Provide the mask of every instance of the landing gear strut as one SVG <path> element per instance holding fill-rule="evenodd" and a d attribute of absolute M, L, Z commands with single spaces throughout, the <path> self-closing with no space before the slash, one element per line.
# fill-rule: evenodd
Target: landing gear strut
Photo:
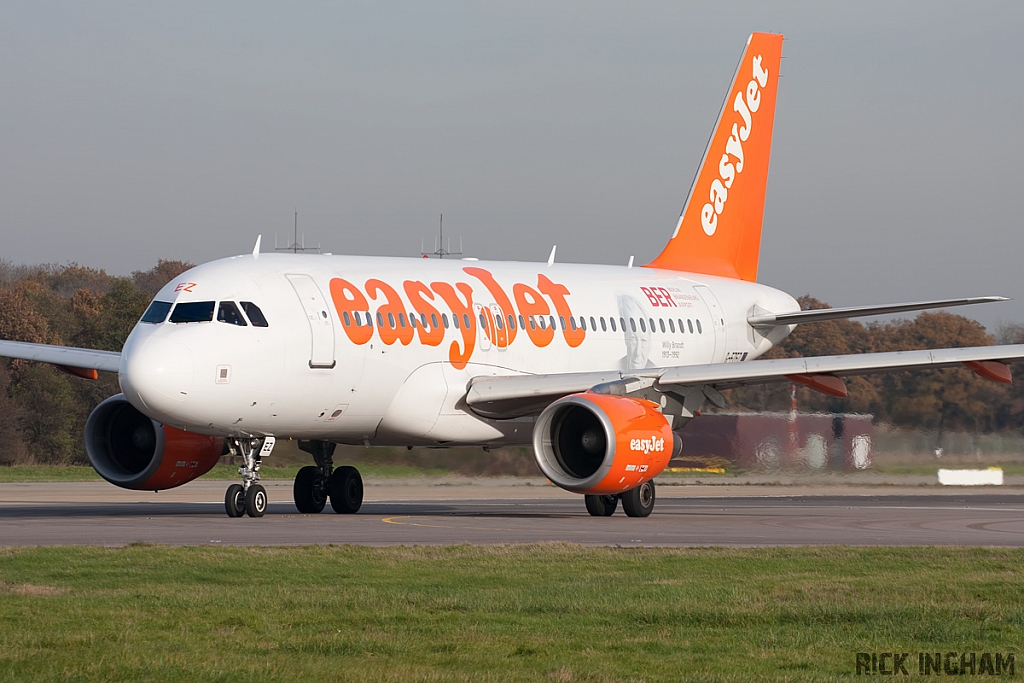
<path fill-rule="evenodd" d="M 361 506 L 363 494 L 363 486 L 361 477 L 355 467 L 345 466 L 334 469 L 333 464 L 334 443 L 319 441 L 299 441 L 299 448 L 313 456 L 316 466 L 302 467 L 296 477 L 293 489 L 295 503 L 299 512 L 308 514 L 322 512 L 329 498 L 333 510 L 338 513 L 349 514 L 357 512 Z"/>
<path fill-rule="evenodd" d="M 655 486 L 653 481 L 648 481 L 635 488 L 618 495 L 585 495 L 585 502 L 588 513 L 593 516 L 612 516 L 620 499 L 624 512 L 631 517 L 646 517 L 650 515 L 653 509 L 655 501 Z"/>
<path fill-rule="evenodd" d="M 229 517 L 241 517 L 244 513 L 251 517 L 262 517 L 265 513 L 268 500 L 266 490 L 261 484 L 257 483 L 260 479 L 259 470 L 262 457 L 268 456 L 274 447 L 275 441 L 274 437 L 269 436 L 262 438 L 239 439 L 235 438 L 227 440 L 232 453 L 242 456 L 243 462 L 239 469 L 239 473 L 242 477 L 244 483 L 229 486 L 225 495 L 225 509 Z"/>

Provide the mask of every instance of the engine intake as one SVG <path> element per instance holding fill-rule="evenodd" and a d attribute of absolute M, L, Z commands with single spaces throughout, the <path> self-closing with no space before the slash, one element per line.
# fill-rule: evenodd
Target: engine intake
<path fill-rule="evenodd" d="M 549 405 L 540 415 L 534 428 L 533 442 L 535 458 L 542 472 L 556 485 L 570 491 L 587 494 L 616 494 L 636 487 L 661 473 L 674 455 L 681 450 L 681 441 L 672 431 L 667 419 L 653 402 L 642 399 L 585 392 L 564 397 Z"/>
<path fill-rule="evenodd" d="M 122 394 L 104 400 L 90 415 L 85 426 L 85 443 L 87 455 L 92 466 L 105 480 L 119 487 L 136 490 L 163 490 L 182 485 L 208 472 L 223 453 L 225 439 L 186 432 L 158 423 L 137 410 Z"/>

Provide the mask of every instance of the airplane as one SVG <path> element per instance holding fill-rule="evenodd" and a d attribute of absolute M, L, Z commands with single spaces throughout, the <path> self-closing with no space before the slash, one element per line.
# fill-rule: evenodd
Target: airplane
<path fill-rule="evenodd" d="M 118 353 L 0 340 L 0 356 L 45 362 L 87 379 L 116 371 L 122 392 L 100 403 L 87 420 L 84 439 L 89 462 L 106 481 L 123 488 L 156 491 L 180 486 L 208 472 L 225 452 L 241 456 L 240 481 L 227 487 L 224 506 L 229 517 L 264 516 L 268 499 L 258 471 L 279 438 L 296 439 L 315 463 L 299 470 L 292 489 L 299 512 L 358 512 L 363 499 L 363 479 L 353 466 L 333 466 L 335 444 L 445 447 L 531 445 L 540 470 L 556 486 L 583 495 L 589 515 L 612 516 L 620 503 L 628 517 L 647 517 L 655 507 L 655 479 L 682 448 L 680 429 L 708 403 L 722 408 L 724 388 L 772 382 L 798 383 L 833 396 L 846 396 L 845 375 L 965 366 L 987 380 L 1011 382 L 1009 363 L 1024 360 L 1024 345 L 1015 345 L 758 360 L 799 324 L 1005 300 L 986 297 L 803 311 L 791 295 L 756 282 L 783 35 L 754 32 L 749 38 L 674 232 L 661 253 L 644 267 L 558 263 L 553 253 L 546 263 L 261 253 L 259 237 L 251 254 L 215 260 L 187 271 L 160 290 Z"/>

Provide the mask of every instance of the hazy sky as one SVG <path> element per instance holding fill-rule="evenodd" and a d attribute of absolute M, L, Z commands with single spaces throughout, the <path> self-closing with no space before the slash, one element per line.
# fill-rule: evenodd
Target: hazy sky
<path fill-rule="evenodd" d="M 0 258 L 22 263 L 73 261 L 119 274 L 151 267 L 159 257 L 199 262 L 251 250 L 256 234 L 290 243 L 294 209 L 306 241 L 336 253 L 417 255 L 424 237 L 432 248 L 439 213 L 444 212 L 446 233 L 462 237 L 467 256 L 542 261 L 556 242 L 560 261 L 623 263 L 634 253 L 639 264 L 659 253 L 674 226 L 747 35 L 756 29 L 786 34 L 761 255 L 760 280 L 796 295 L 809 292 L 837 306 L 983 294 L 1014 296 L 1015 302 L 959 310 L 991 326 L 1024 319 L 1024 162 L 1024 2 L 735 3 L 627 2 L 260 3 L 247 2 L 3 3 L 0 7 Z"/>

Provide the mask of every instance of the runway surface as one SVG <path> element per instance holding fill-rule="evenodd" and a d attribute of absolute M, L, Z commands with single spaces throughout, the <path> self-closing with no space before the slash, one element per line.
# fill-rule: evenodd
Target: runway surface
<path fill-rule="evenodd" d="M 713 495 L 685 496 L 682 490 L 659 496 L 654 513 L 647 519 L 628 518 L 619 510 L 612 518 L 590 518 L 580 497 L 552 490 L 517 490 L 506 496 L 493 495 L 506 489 L 482 490 L 475 499 L 471 488 L 446 497 L 444 491 L 430 491 L 431 499 L 377 499 L 366 501 L 358 515 L 297 514 L 284 485 L 274 486 L 266 517 L 228 519 L 219 500 L 174 500 L 146 494 L 149 498 L 95 500 L 93 495 L 66 495 L 57 500 L 33 495 L 35 486 L 40 491 L 92 491 L 87 484 L 27 484 L 0 488 L 0 545 L 121 545 L 138 542 L 184 545 L 274 545 L 357 544 L 362 545 L 567 542 L 610 546 L 693 546 L 716 545 L 766 546 L 818 544 L 1024 546 L 1024 493 L 940 493 L 772 495 L 769 487 L 759 495 Z M 210 494 L 223 487 L 211 481 Z"/>

